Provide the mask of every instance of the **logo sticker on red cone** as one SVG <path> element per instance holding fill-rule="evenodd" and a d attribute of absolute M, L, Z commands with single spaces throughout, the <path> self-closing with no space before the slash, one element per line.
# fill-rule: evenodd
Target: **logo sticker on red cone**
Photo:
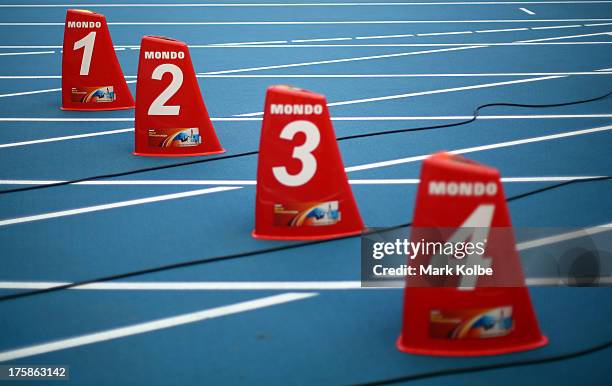
<path fill-rule="evenodd" d="M 411 234 L 412 243 L 423 242 L 442 242 L 457 251 L 460 245 L 473 245 L 468 254 L 463 249 L 461 257 L 447 256 L 440 252 L 420 253 L 408 262 L 415 272 L 427 272 L 423 275 L 409 276 L 405 290 L 403 325 L 397 345 L 401 351 L 418 354 L 460 356 L 494 355 L 539 348 L 547 343 L 547 338 L 541 334 L 525 282 L 498 170 L 454 155 L 439 153 L 423 161 Z M 444 276 L 435 276 L 438 272 L 444 272 Z"/>
<path fill-rule="evenodd" d="M 216 154 L 225 152 L 219 142 L 202 97 L 187 45 L 183 42 L 165 37 L 144 36 L 141 43 L 137 83 L 135 134 L 135 154 L 143 156 L 192 156 Z"/>
<path fill-rule="evenodd" d="M 62 110 L 78 110 L 89 111 L 126 109 L 134 107 L 134 101 L 126 82 L 114 49 L 105 18 L 102 14 L 84 10 L 68 10 L 66 16 L 62 60 Z"/>
<path fill-rule="evenodd" d="M 257 178 L 256 219 L 253 237 L 269 239 L 320 239 L 360 233 L 364 229 L 343 165 L 324 96 L 306 90 L 285 86 L 272 86 L 267 91 L 260 143 Z"/>

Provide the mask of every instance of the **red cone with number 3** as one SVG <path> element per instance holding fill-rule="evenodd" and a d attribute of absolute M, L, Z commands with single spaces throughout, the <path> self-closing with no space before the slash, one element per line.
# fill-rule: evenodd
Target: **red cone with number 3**
<path fill-rule="evenodd" d="M 126 82 L 115 52 L 104 15 L 84 10 L 68 10 L 66 16 L 62 60 L 62 109 L 89 111 L 126 109 L 134 107 L 134 101 Z"/>
<path fill-rule="evenodd" d="M 202 97 L 187 45 L 183 42 L 165 37 L 144 36 L 141 42 L 137 83 L 135 134 L 135 154 L 143 156 L 158 156 L 169 157 L 206 155 L 222 153 L 225 151 L 221 146 L 215 132 Z"/>
<path fill-rule="evenodd" d="M 320 239 L 360 233 L 364 227 L 346 176 L 324 96 L 306 90 L 285 86 L 273 86 L 267 90 L 259 153 L 257 180 L 255 237 L 267 239 Z"/>
<path fill-rule="evenodd" d="M 397 345 L 401 351 L 418 354 L 458 356 L 493 355 L 538 348 L 546 344 L 548 340 L 541 333 L 532 307 L 515 244 L 510 218 L 497 170 L 454 155 L 439 153 L 423 161 L 420 184 L 418 190 L 411 239 L 413 243 L 421 241 L 436 241 L 452 243 L 456 248 L 468 241 L 476 246 L 471 253 L 447 257 L 438 252 L 420 253 L 408 262 L 419 273 L 419 267 L 442 267 L 447 265 L 455 269 L 452 275 L 437 278 L 430 273 L 408 277 L 405 292 L 403 327 Z M 480 274 L 466 274 L 469 268 L 482 269 Z M 492 268 L 489 275 L 482 274 L 488 268 Z M 457 271 L 460 265 L 464 271 Z"/>

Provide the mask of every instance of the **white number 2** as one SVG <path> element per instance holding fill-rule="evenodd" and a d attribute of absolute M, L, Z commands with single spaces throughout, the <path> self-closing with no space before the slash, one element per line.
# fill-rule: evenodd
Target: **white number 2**
<path fill-rule="evenodd" d="M 301 145 L 294 148 L 292 157 L 299 160 L 302 164 L 302 169 L 296 174 L 289 174 L 285 166 L 273 167 L 272 170 L 274 175 L 281 184 L 292 187 L 296 187 L 305 184 L 315 175 L 317 167 L 317 162 L 312 153 L 318 146 L 320 142 L 320 133 L 316 125 L 309 121 L 299 120 L 290 123 L 284 127 L 280 134 L 280 139 L 292 140 L 297 133 L 301 132 L 305 134 L 306 138 L 305 142 Z"/>
<path fill-rule="evenodd" d="M 176 93 L 183 83 L 183 74 L 180 68 L 174 64 L 164 63 L 155 68 L 152 74 L 152 79 L 157 80 L 161 80 L 164 74 L 169 72 L 172 76 L 172 81 L 168 86 L 152 103 L 148 111 L 148 115 L 179 115 L 180 107 L 179 105 L 165 105 L 166 102 Z"/>
<path fill-rule="evenodd" d="M 80 71 L 79 75 L 88 75 L 90 67 L 93 50 L 95 41 L 96 33 L 95 31 L 88 33 L 85 37 L 74 43 L 73 49 L 76 50 L 80 49 L 84 47 L 84 51 L 81 64 Z"/>

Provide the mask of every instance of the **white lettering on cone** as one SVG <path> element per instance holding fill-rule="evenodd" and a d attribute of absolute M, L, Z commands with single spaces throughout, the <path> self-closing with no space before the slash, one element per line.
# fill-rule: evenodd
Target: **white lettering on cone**
<path fill-rule="evenodd" d="M 101 28 L 101 22 L 97 21 L 96 22 L 90 21 L 68 21 L 67 26 L 69 28 L 83 28 L 90 29 L 97 28 L 95 29 Z"/>
<path fill-rule="evenodd" d="M 310 104 L 270 104 L 270 113 L 274 115 L 321 115 L 323 112 L 323 106 L 318 104 L 314 105 Z"/>
<path fill-rule="evenodd" d="M 165 60 L 184 59 L 185 55 L 185 53 L 181 51 L 145 51 L 144 54 L 144 59 L 154 59 L 158 60 L 163 59 Z"/>
<path fill-rule="evenodd" d="M 496 196 L 498 188 L 496 182 L 458 182 L 452 181 L 448 182 L 444 181 L 430 181 L 428 188 L 428 194 L 434 196 L 462 196 L 469 197 L 473 196 L 477 197 L 484 196 Z"/>

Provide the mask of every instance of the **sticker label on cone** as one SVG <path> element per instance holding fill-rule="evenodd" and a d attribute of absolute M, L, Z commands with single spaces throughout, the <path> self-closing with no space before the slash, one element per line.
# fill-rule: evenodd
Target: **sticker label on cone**
<path fill-rule="evenodd" d="M 311 226 L 325 226 L 337 224 L 341 219 L 338 201 L 331 201 L 319 203 L 302 203 L 280 204 L 274 205 L 274 224 L 277 226 L 294 227 Z"/>
<path fill-rule="evenodd" d="M 134 108 L 134 101 L 126 82 L 115 52 L 104 15 L 84 10 L 68 10 L 66 16 L 62 61 L 62 108 L 69 110 L 108 110 Z"/>
<path fill-rule="evenodd" d="M 164 37 L 144 36 L 141 43 L 137 88 L 137 99 L 135 129 L 135 154 L 147 156 L 183 156 L 216 154 L 224 152 L 218 140 L 204 103 L 186 43 L 180 41 Z"/>
<path fill-rule="evenodd" d="M 449 254 L 440 251 L 428 253 L 420 252 L 410 257 L 407 268 L 425 273 L 409 277 L 406 282 L 402 333 L 397 343 L 399 349 L 406 352 L 431 355 L 491 355 L 533 349 L 546 344 L 547 339 L 541 334 L 525 283 L 521 265 L 516 248 L 512 227 L 498 171 L 456 155 L 441 153 L 430 157 L 423 162 L 411 234 L 411 242 L 448 244 L 453 246 L 464 245 L 468 242 L 475 246 L 470 253 L 457 257 L 456 248 Z"/>
<path fill-rule="evenodd" d="M 86 87 L 72 88 L 72 96 L 71 101 L 75 103 L 106 103 L 115 101 L 116 97 L 113 86 L 106 86 L 102 87 Z"/>
<path fill-rule="evenodd" d="M 200 145 L 202 143 L 198 128 L 187 128 L 185 129 L 181 128 L 177 129 L 173 128 L 167 129 L 149 129 L 148 135 L 149 137 L 149 147 L 188 147 Z"/>
<path fill-rule="evenodd" d="M 272 86 L 267 91 L 259 154 L 257 184 L 255 237 L 274 239 L 317 239 L 360 233 L 363 226 L 343 165 L 324 96 L 309 91 L 288 86 Z"/>
<path fill-rule="evenodd" d="M 450 339 L 467 339 L 474 338 L 478 339 L 499 337 L 508 335 L 512 331 L 514 324 L 511 306 L 483 309 L 448 309 L 442 310 L 438 309 L 430 311 L 430 318 L 429 329 L 431 338 Z"/>

